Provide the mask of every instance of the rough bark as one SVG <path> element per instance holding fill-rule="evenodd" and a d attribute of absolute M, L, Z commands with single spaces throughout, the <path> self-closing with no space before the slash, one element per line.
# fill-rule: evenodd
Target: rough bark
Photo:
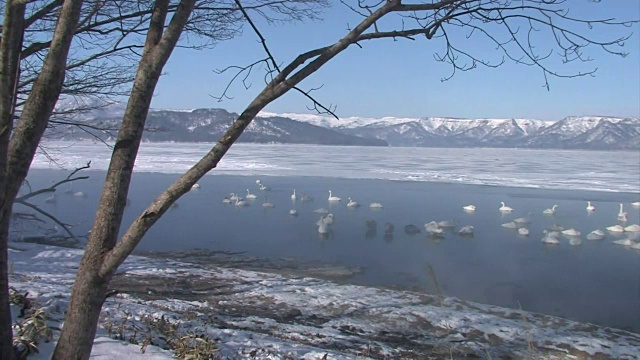
<path fill-rule="evenodd" d="M 142 58 L 140 62 L 132 90 L 114 148 L 93 226 L 78 272 L 72 291 L 71 299 L 60 338 L 53 355 L 53 359 L 88 359 L 96 332 L 100 311 L 107 292 L 107 288 L 114 271 L 104 273 L 100 271 L 105 255 L 115 246 L 121 224 L 134 165 L 153 94 L 163 68 L 173 51 L 194 7 L 195 0 L 182 0 L 166 29 L 163 33 L 169 4 L 169 0 L 156 0 Z"/>
<path fill-rule="evenodd" d="M 0 47 L 0 359 L 13 359 L 12 342 L 12 333 L 9 297 L 8 268 L 8 240 L 12 206 L 11 198 L 8 198 L 5 190 L 7 186 L 7 160 L 9 142 L 13 120 L 13 108 L 20 55 L 25 8 L 24 4 L 16 4 L 12 1 L 8 1 L 5 8 L 2 36 Z"/>
<path fill-rule="evenodd" d="M 11 323 L 8 299 L 7 248 L 12 204 L 25 177 L 61 90 L 64 79 L 66 62 L 72 39 L 78 22 L 82 0 L 70 0 L 65 2 L 59 16 L 53 36 L 50 49 L 44 60 L 42 69 L 34 83 L 33 89 L 24 106 L 18 124 L 11 135 L 15 91 L 24 22 L 25 1 L 15 2 L 7 2 L 3 30 L 3 42 L 1 46 L 2 81 L 0 87 L 1 106 L 0 135 L 0 206 L 0 341 L 0 359 L 11 359 Z"/>

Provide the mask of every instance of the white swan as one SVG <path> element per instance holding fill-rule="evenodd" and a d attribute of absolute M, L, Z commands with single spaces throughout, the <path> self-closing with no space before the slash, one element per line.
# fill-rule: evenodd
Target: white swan
<path fill-rule="evenodd" d="M 609 232 L 620 233 L 624 232 L 624 228 L 622 226 L 618 225 L 613 225 L 615 226 L 610 226 L 606 228 Z"/>
<path fill-rule="evenodd" d="M 360 206 L 358 202 L 353 201 L 351 197 L 349 197 L 348 200 L 349 200 L 347 204 L 348 207 L 352 207 L 353 208 L 358 207 Z"/>
<path fill-rule="evenodd" d="M 298 211 L 296 209 L 293 209 L 289 210 L 289 215 L 293 216 L 297 216 L 298 215 Z"/>
<path fill-rule="evenodd" d="M 619 212 L 617 216 L 617 218 L 619 221 L 626 222 L 627 220 L 627 212 L 624 212 L 623 207 L 623 203 L 620 203 L 620 208 Z"/>
<path fill-rule="evenodd" d="M 640 201 L 638 202 L 632 202 L 631 205 L 633 207 L 640 208 Z"/>
<path fill-rule="evenodd" d="M 259 190 L 262 191 L 269 191 L 270 189 L 270 188 L 265 186 L 261 184 L 259 187 Z"/>
<path fill-rule="evenodd" d="M 226 197 L 224 197 L 222 202 L 226 204 L 229 204 L 233 201 L 230 198 Z"/>
<path fill-rule="evenodd" d="M 523 236 L 529 236 L 529 232 L 530 233 L 528 229 L 526 228 L 519 228 L 518 231 L 519 234 Z"/>
<path fill-rule="evenodd" d="M 542 238 L 542 242 L 548 244 L 554 245 L 558 245 L 560 242 L 557 238 L 548 234 L 546 236 Z"/>
<path fill-rule="evenodd" d="M 261 180 L 258 179 L 255 181 L 257 185 L 261 185 Z"/>
<path fill-rule="evenodd" d="M 303 202 L 313 201 L 313 197 L 310 196 L 303 193 L 300 200 Z"/>
<path fill-rule="evenodd" d="M 199 189 L 200 187 L 201 186 L 197 183 L 193 184 L 195 185 L 192 185 L 192 189 Z"/>
<path fill-rule="evenodd" d="M 527 217 L 523 217 L 515 219 L 514 218 L 513 222 L 519 225 L 529 224 L 531 222 L 529 218 Z"/>
<path fill-rule="evenodd" d="M 499 211 L 504 212 L 512 212 L 513 210 L 513 208 L 506 206 L 504 202 L 501 202 L 501 208 L 500 206 Z"/>
<path fill-rule="evenodd" d="M 426 231 L 431 234 L 442 234 L 444 233 L 444 229 L 440 228 L 436 222 L 434 221 L 432 221 L 424 225 Z"/>
<path fill-rule="evenodd" d="M 579 231 L 575 229 L 571 228 L 572 229 L 569 229 L 561 231 L 561 232 L 563 235 L 572 236 L 579 236 L 581 235 L 580 231 Z"/>
<path fill-rule="evenodd" d="M 254 194 L 251 194 L 249 189 L 246 189 L 247 193 L 246 197 L 244 198 L 251 200 L 251 199 L 255 199 L 258 197 Z"/>
<path fill-rule="evenodd" d="M 314 212 L 320 214 L 325 214 L 329 213 L 328 209 L 320 208 L 313 211 Z"/>
<path fill-rule="evenodd" d="M 336 196 L 334 196 L 333 197 L 332 192 L 333 191 L 329 190 L 329 196 L 328 201 L 341 201 L 341 198 Z"/>
<path fill-rule="evenodd" d="M 638 250 L 640 250 L 640 243 L 635 243 L 637 244 L 631 245 L 631 248 Z"/>
<path fill-rule="evenodd" d="M 81 191 L 73 193 L 73 196 L 80 197 L 86 197 L 86 195 L 82 192 Z"/>
<path fill-rule="evenodd" d="M 592 205 L 590 200 L 589 202 L 588 200 L 588 204 L 586 208 L 587 211 L 595 211 L 595 206 Z"/>
<path fill-rule="evenodd" d="M 322 234 L 326 234 L 329 233 L 329 227 L 324 218 L 322 216 L 318 222 L 318 233 Z"/>
<path fill-rule="evenodd" d="M 455 227 L 455 223 L 453 221 L 449 221 L 445 220 L 446 221 L 441 221 L 437 222 L 438 226 L 442 228 L 453 228 Z"/>
<path fill-rule="evenodd" d="M 297 190 L 293 189 L 293 194 L 291 196 L 291 200 L 295 201 L 297 197 L 296 195 L 296 191 Z"/>
<path fill-rule="evenodd" d="M 230 193 L 230 198 L 228 198 L 232 201 L 241 200 L 243 199 L 237 194 L 235 193 Z"/>
<path fill-rule="evenodd" d="M 587 234 L 586 239 L 589 240 L 601 240 L 605 238 L 605 234 L 602 230 L 598 229 Z"/>
<path fill-rule="evenodd" d="M 569 240 L 569 244 L 575 246 L 581 245 L 582 243 L 581 239 L 577 237 L 573 237 Z"/>
<path fill-rule="evenodd" d="M 334 221 L 333 215 L 332 213 L 328 213 L 328 214 L 321 216 L 321 218 L 320 220 L 316 222 L 316 225 L 320 226 L 322 222 L 323 223 L 327 225 L 332 225 Z"/>
<path fill-rule="evenodd" d="M 640 232 L 640 225 L 636 224 L 632 224 L 634 225 L 631 225 L 624 227 L 624 231 L 629 232 Z"/>
<path fill-rule="evenodd" d="M 264 203 L 261 205 L 265 208 L 273 208 L 276 206 L 272 203 L 267 201 L 267 197 L 265 195 Z"/>
<path fill-rule="evenodd" d="M 613 241 L 614 244 L 626 246 L 632 246 L 636 244 L 636 242 L 629 238 L 627 238 L 625 239 L 617 240 Z"/>
<path fill-rule="evenodd" d="M 463 206 L 463 210 L 468 212 L 472 212 L 476 211 L 476 206 L 474 205 L 466 205 L 468 206 Z"/>
<path fill-rule="evenodd" d="M 474 226 L 470 225 L 469 225 L 462 227 L 458 232 L 458 234 L 463 235 L 469 235 L 473 234 L 474 228 Z"/>
<path fill-rule="evenodd" d="M 502 227 L 510 229 L 517 229 L 518 227 L 518 225 L 514 222 L 509 222 L 501 225 Z"/>
<path fill-rule="evenodd" d="M 555 214 L 556 210 L 558 206 L 559 205 L 553 205 L 553 207 L 551 208 L 545 209 L 543 212 L 543 214 Z"/>
<path fill-rule="evenodd" d="M 243 207 L 248 206 L 250 205 L 245 201 L 238 197 L 236 199 L 235 205 L 239 207 Z"/>
<path fill-rule="evenodd" d="M 375 208 L 380 209 L 378 208 L 383 208 L 383 205 L 382 204 L 377 202 L 370 203 L 370 208 Z"/>

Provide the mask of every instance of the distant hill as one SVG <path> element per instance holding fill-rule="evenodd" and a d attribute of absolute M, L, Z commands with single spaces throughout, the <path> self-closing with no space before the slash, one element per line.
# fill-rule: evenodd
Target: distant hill
<path fill-rule="evenodd" d="M 329 116 L 290 113 L 278 114 L 262 112 L 249 126 L 240 138 L 239 142 L 268 143 L 288 143 L 334 145 L 387 146 L 537 148 L 562 149 L 627 150 L 640 150 L 640 119 L 599 116 L 571 116 L 558 121 L 549 121 L 530 119 L 398 118 L 394 117 L 376 118 L 347 117 L 339 120 Z M 185 110 L 151 109 L 146 125 L 151 131 L 145 132 L 143 141 L 208 142 L 216 142 L 238 114 L 221 109 L 210 109 Z M 116 103 L 104 107 L 73 115 L 73 120 L 92 127 L 117 129 L 126 104 Z M 50 131 L 50 136 L 60 139 L 88 139 L 92 136 L 74 126 L 60 125 Z M 108 140 L 115 136 L 116 131 L 100 133 L 103 139 Z M 57 109 L 63 109 L 71 105 L 60 101 Z"/>

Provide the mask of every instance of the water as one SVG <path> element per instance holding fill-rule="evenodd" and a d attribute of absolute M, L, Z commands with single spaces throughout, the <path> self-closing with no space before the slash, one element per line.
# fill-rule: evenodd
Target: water
<path fill-rule="evenodd" d="M 640 193 L 640 152 L 630 151 L 591 151 L 470 148 L 466 149 L 326 146 L 312 145 L 278 145 L 236 144 L 230 150 L 215 170 L 215 174 L 240 175 L 296 176 L 325 176 L 339 178 L 376 179 L 490 185 L 517 187 L 611 191 Z M 211 144 L 144 143 L 141 148 L 136 164 L 136 171 L 180 174 L 188 169 L 211 148 Z M 33 168 L 56 168 L 60 165 L 71 169 L 84 165 L 91 159 L 93 169 L 107 170 L 111 150 L 101 143 L 56 141 L 45 143 L 49 156 L 58 159 L 58 164 L 52 164 L 48 156 L 38 155 L 33 163 Z"/>
<path fill-rule="evenodd" d="M 538 163 L 534 174 L 509 174 L 497 165 L 483 171 L 502 172 L 525 183 L 528 187 L 478 185 L 463 183 L 416 181 L 390 177 L 382 179 L 358 178 L 356 171 L 351 175 L 347 161 L 353 148 L 312 147 L 315 151 L 291 152 L 300 146 L 251 146 L 237 148 L 222 172 L 243 174 L 207 176 L 200 181 L 201 187 L 180 198 L 178 208 L 171 210 L 148 232 L 138 249 L 171 251 L 198 248 L 244 252 L 248 255 L 270 258 L 286 258 L 362 267 L 364 271 L 350 280 L 358 284 L 414 288 L 432 292 L 436 289 L 426 268 L 432 266 L 444 294 L 478 302 L 525 309 L 599 324 L 640 331 L 640 252 L 611 243 L 616 238 L 610 234 L 602 241 L 589 241 L 583 238 L 590 231 L 615 224 L 619 203 L 623 201 L 631 223 L 640 223 L 640 210 L 629 206 L 630 201 L 640 201 L 640 193 L 622 191 L 633 186 L 631 153 L 594 153 L 592 159 L 601 159 L 604 165 L 597 167 L 589 177 L 616 179 L 602 191 L 577 190 L 583 185 L 569 169 L 560 172 L 557 162 L 542 161 L 540 153 L 526 161 Z M 192 163 L 197 149 L 205 149 L 202 145 L 180 145 L 162 151 L 156 147 L 138 160 L 138 169 L 153 171 L 135 173 L 130 192 L 131 205 L 126 210 L 124 228 L 165 188 L 179 176 L 176 172 Z M 86 192 L 86 199 L 60 193 L 56 204 L 43 203 L 45 196 L 34 201 L 66 221 L 77 224 L 75 230 L 82 234 L 90 228 L 104 176 L 104 171 L 91 170 L 91 180 L 75 183 L 72 190 Z M 363 170 L 362 177 L 372 177 L 385 169 L 418 168 L 423 149 L 392 148 L 405 156 L 394 155 L 385 148 L 383 158 L 395 157 L 399 163 L 380 164 L 375 155 L 379 148 L 365 148 L 370 155 L 353 156 L 353 168 Z M 424 230 L 423 225 L 432 220 L 454 220 L 459 226 L 474 225 L 475 237 L 466 239 L 450 232 L 441 240 L 430 239 L 423 233 L 411 237 L 403 232 L 404 225 L 414 224 Z M 556 224 L 582 231 L 582 246 L 571 246 L 566 238 L 557 247 L 541 244 L 542 230 Z M 323 207 L 335 214 L 332 234 L 327 238 L 319 237 L 315 225 L 319 217 L 313 210 Z M 30 172 L 30 183 L 36 188 L 66 176 L 65 171 L 37 169 Z M 246 194 L 247 187 L 258 196 L 252 206 L 240 209 L 221 202 L 231 192 Z M 522 237 L 512 230 L 501 228 L 501 224 L 526 215 L 531 215 L 530 237 Z M 456 166 L 429 161 L 433 168 L 451 168 L 476 178 L 489 176 L 475 174 L 463 165 L 477 149 L 460 159 Z M 535 179 L 551 173 L 561 174 L 554 184 L 568 189 L 538 188 Z M 547 152 L 544 157 L 573 159 L 569 168 L 580 172 L 579 152 L 571 154 Z M 316 198 L 310 203 L 290 202 L 293 188 Z M 512 150 L 486 150 L 502 160 L 513 157 Z M 378 222 L 377 234 L 367 234 L 365 222 L 369 218 Z M 395 225 L 394 237 L 385 239 L 383 228 L 386 221 Z M 328 204 L 328 189 L 344 199 L 336 206 Z M 437 148 L 442 160 L 455 158 L 461 154 Z M 516 210 L 503 216 L 498 210 L 501 200 Z M 345 204 L 349 195 L 362 204 L 360 208 L 348 209 Z M 558 204 L 557 216 L 542 216 L 542 210 Z M 273 190 L 259 193 L 255 183 L 257 177 Z M 478 210 L 470 215 L 461 210 L 466 204 L 475 204 Z M 277 206 L 273 209 L 262 209 L 263 195 Z M 381 202 L 385 207 L 377 212 L 366 206 L 374 201 Z M 592 201 L 598 210 L 590 214 L 585 209 L 587 200 Z M 629 169 L 612 175 L 613 162 Z M 294 206 L 300 212 L 297 218 L 287 214 Z M 279 152 L 281 158 L 270 159 L 269 152 Z M 71 161 L 87 161 L 78 154 Z M 325 163 L 324 158 L 344 159 Z M 258 169 L 247 164 L 263 164 Z M 285 171 L 284 163 L 293 164 Z M 280 176 L 264 176 L 273 172 Z M 94 158 L 104 155 L 94 152 Z M 94 151 L 101 146 L 91 145 Z"/>

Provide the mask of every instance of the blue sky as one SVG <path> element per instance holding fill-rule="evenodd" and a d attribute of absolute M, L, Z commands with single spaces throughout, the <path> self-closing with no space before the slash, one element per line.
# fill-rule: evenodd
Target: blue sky
<path fill-rule="evenodd" d="M 323 103 L 337 105 L 337 114 L 342 117 L 351 116 L 380 117 L 384 116 L 413 117 L 440 116 L 463 117 L 520 117 L 555 120 L 571 115 L 640 116 L 640 27 L 636 24 L 628 29 L 595 29 L 590 33 L 599 38 L 613 38 L 626 32 L 633 32 L 633 37 L 626 42 L 623 50 L 630 55 L 623 59 L 594 49 L 588 53 L 594 60 L 586 64 L 553 62 L 549 65 L 560 72 L 573 73 L 598 68 L 596 76 L 568 79 L 550 78 L 550 92 L 545 87 L 542 72 L 536 68 L 507 63 L 496 69 L 480 67 L 466 72 L 459 72 L 450 80 L 442 82 L 442 78 L 450 74 L 451 66 L 434 61 L 434 53 L 443 49 L 443 39 L 377 40 L 362 43 L 363 49 L 353 45 L 300 84 L 303 89 L 324 86 L 312 94 Z M 232 74 L 216 75 L 213 70 L 230 65 L 245 65 L 265 56 L 255 35 L 247 26 L 241 37 L 217 45 L 214 49 L 202 51 L 176 49 L 165 69 L 166 75 L 161 78 L 151 107 L 182 109 L 204 107 L 219 107 L 238 112 L 244 109 L 264 86 L 264 70 L 258 70 L 248 81 L 253 84 L 248 91 L 238 82 L 229 92 L 233 99 L 220 102 L 211 97 L 222 92 Z M 270 26 L 258 23 L 275 57 L 282 63 L 288 63 L 299 53 L 335 42 L 347 32 L 347 26 L 354 26 L 360 19 L 338 2 L 323 14 L 324 21 Z M 584 0 L 570 0 L 572 16 L 607 17 L 627 20 L 640 19 L 640 1 L 607 1 L 597 4 Z M 469 40 L 461 29 L 448 30 L 458 47 L 485 59 L 499 60 L 502 56 L 495 47 L 479 37 Z M 273 112 L 312 113 L 306 108 L 311 104 L 301 95 L 291 91 L 264 109 Z M 547 36 L 535 42 L 539 49 L 549 49 L 551 39 Z"/>

